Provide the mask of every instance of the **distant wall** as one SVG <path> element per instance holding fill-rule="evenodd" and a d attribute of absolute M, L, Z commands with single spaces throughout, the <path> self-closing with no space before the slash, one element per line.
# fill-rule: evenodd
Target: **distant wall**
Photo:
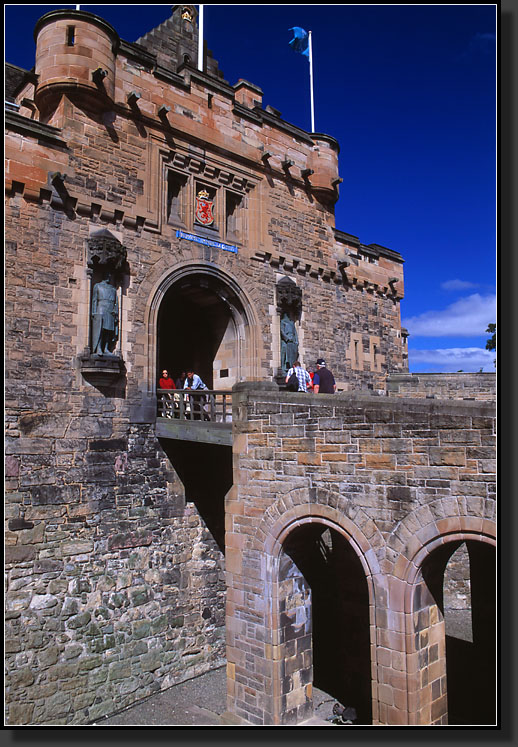
<path fill-rule="evenodd" d="M 462 373 L 422 373 L 390 374 L 386 381 L 386 390 L 390 397 L 409 397 L 447 399 L 468 399 L 482 401 L 494 401 L 496 397 L 496 373 Z"/>

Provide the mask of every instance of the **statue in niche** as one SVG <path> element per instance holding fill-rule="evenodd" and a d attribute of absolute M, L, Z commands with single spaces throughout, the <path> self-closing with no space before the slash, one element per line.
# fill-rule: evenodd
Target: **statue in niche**
<path fill-rule="evenodd" d="M 118 339 L 119 331 L 119 306 L 116 288 L 112 284 L 112 272 L 107 272 L 103 280 L 93 286 L 91 309 L 92 331 L 92 353 L 96 355 L 109 356 L 113 355 L 112 351 Z"/>
<path fill-rule="evenodd" d="M 282 316 L 280 324 L 281 344 L 281 364 L 282 370 L 286 373 L 293 364 L 298 359 L 298 337 L 296 329 L 295 322 L 290 318 L 289 314 L 285 311 Z"/>

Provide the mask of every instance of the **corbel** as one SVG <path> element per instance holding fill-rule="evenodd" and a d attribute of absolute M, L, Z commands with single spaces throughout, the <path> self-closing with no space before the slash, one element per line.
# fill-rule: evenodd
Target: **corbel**
<path fill-rule="evenodd" d="M 344 284 L 350 287 L 351 283 L 351 282 L 348 277 L 346 272 L 346 268 L 349 267 L 350 263 L 348 261 L 344 260 L 339 262 L 338 263 L 338 268 L 342 278 Z"/>
<path fill-rule="evenodd" d="M 100 67 L 92 72 L 92 79 L 97 86 L 101 86 L 104 80 L 108 75 L 108 71 Z"/>
<path fill-rule="evenodd" d="M 128 105 L 133 108 L 137 107 L 138 101 L 141 97 L 141 94 L 135 91 L 132 91 L 128 94 L 127 99 Z"/>
<path fill-rule="evenodd" d="M 158 112 L 158 116 L 163 120 L 167 121 L 167 119 L 168 115 L 171 110 L 171 107 L 164 105 L 163 105 L 159 107 Z"/>

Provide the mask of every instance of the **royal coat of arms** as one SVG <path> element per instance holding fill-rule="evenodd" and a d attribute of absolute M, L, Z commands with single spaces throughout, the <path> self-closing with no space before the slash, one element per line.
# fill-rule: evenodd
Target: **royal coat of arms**
<path fill-rule="evenodd" d="M 196 208 L 195 212 L 196 220 L 203 225 L 209 226 L 214 222 L 213 207 L 214 203 L 213 200 L 208 199 L 210 194 L 205 190 L 201 190 L 196 197 Z"/>

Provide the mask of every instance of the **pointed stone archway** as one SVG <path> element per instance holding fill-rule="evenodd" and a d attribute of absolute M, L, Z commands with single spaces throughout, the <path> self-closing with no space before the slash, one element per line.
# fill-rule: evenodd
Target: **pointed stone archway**
<path fill-rule="evenodd" d="M 236 382 L 259 379 L 260 344 L 257 317 L 251 301 L 236 279 L 212 264 L 199 261 L 182 264 L 167 273 L 157 284 L 149 312 L 148 333 L 148 378 L 151 392 L 156 388 L 160 368 L 166 368 L 175 379 L 190 366 L 199 374 L 210 389 L 231 389 Z"/>

